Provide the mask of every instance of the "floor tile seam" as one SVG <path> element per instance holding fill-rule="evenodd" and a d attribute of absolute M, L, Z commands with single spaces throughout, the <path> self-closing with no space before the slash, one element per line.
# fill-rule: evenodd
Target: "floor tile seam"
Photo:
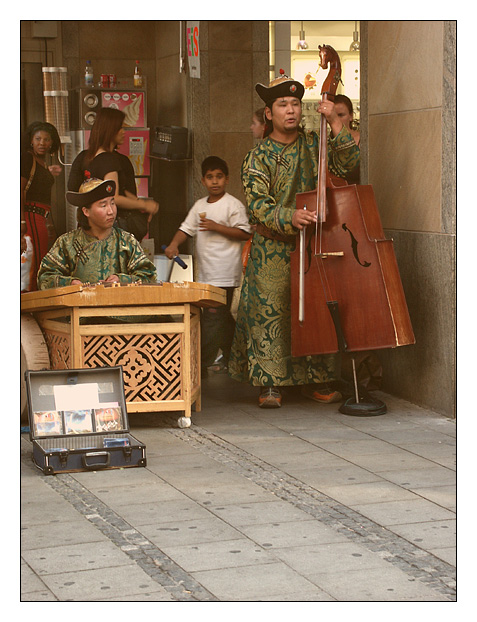
<path fill-rule="evenodd" d="M 58 603 L 59 599 L 56 595 L 51 589 L 51 588 L 47 586 L 42 577 L 47 575 L 41 575 L 37 574 L 28 561 L 21 554 L 21 559 L 25 565 L 29 568 L 31 572 L 36 578 L 36 579 L 40 581 L 44 588 L 38 588 L 31 590 L 25 590 L 22 586 L 21 593 L 21 598 L 25 593 L 25 595 L 37 592 L 46 590 L 55 598 Z"/>
<path fill-rule="evenodd" d="M 166 590 L 178 601 L 209 601 L 217 599 L 184 570 L 141 533 L 111 509 L 79 482 L 68 474 L 60 474 L 53 476 L 41 476 L 44 482 L 71 504 L 75 509 L 143 570 L 153 580 Z"/>
<path fill-rule="evenodd" d="M 434 566 L 441 566 L 441 573 L 444 579 L 443 589 L 446 589 L 445 578 L 449 574 L 453 576 L 453 567 L 416 546 L 411 542 L 387 530 L 380 525 L 296 479 L 271 465 L 233 445 L 203 428 L 194 425 L 180 433 L 172 428 L 169 432 L 189 441 L 194 438 L 198 447 L 219 462 L 224 463 L 223 455 L 228 454 L 224 462 L 235 466 L 245 477 L 252 476 L 254 470 L 249 467 L 244 467 L 243 462 L 253 465 L 258 477 L 254 477 L 254 481 L 281 498 L 328 524 L 330 520 L 334 529 L 353 539 L 357 534 L 365 546 L 369 546 L 368 540 L 380 539 L 387 543 L 397 542 L 400 550 L 396 560 L 402 558 L 407 568 L 413 569 L 416 564 L 416 552 L 419 558 L 424 554 Z M 287 490 L 277 493 L 277 478 L 282 488 L 285 481 Z M 263 471 L 275 480 L 271 483 L 263 479 Z M 312 503 L 303 503 L 303 494 L 312 498 Z M 392 563 L 396 553 L 392 553 L 388 559 Z M 369 531 L 359 533 L 365 528 Z M 217 453 L 217 446 L 222 450 Z M 317 509 L 317 502 L 321 507 Z"/>

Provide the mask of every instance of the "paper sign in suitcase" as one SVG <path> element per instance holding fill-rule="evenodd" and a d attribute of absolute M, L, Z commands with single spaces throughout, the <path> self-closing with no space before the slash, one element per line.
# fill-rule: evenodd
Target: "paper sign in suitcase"
<path fill-rule="evenodd" d="M 146 466 L 146 446 L 130 434 L 125 399 L 122 368 L 118 366 L 104 368 L 31 371 L 25 372 L 30 430 L 30 436 L 33 446 L 33 460 L 36 466 L 46 474 Z"/>

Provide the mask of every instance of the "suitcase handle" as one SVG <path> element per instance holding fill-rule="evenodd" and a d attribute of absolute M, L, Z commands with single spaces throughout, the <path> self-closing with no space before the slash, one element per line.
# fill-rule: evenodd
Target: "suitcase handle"
<path fill-rule="evenodd" d="M 88 469 L 92 469 L 100 467 L 104 468 L 109 466 L 110 462 L 110 452 L 88 452 L 90 453 L 83 454 L 82 457 L 83 466 Z M 93 458 L 95 459 L 99 457 L 104 457 L 107 459 L 104 461 L 96 462 L 88 462 L 88 458 Z"/>

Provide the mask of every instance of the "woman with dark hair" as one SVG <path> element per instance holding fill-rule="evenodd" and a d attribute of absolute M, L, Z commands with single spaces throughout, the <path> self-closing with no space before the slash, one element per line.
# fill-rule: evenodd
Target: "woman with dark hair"
<path fill-rule="evenodd" d="M 357 129 L 358 125 L 354 119 L 354 114 L 353 105 L 350 99 L 344 94 L 337 94 L 334 99 L 335 109 L 341 121 L 349 131 L 355 142 L 359 147 L 360 141 L 360 131 Z M 345 179 L 351 184 L 360 184 L 360 168 L 359 164 L 354 169 L 346 174 Z"/>
<path fill-rule="evenodd" d="M 21 179 L 21 252 L 25 251 L 27 247 L 26 237 L 31 238 L 32 252 L 29 285 L 24 286 L 26 291 L 36 291 L 36 276 L 41 260 L 47 252 L 51 241 L 56 237 L 51 219 L 51 190 L 54 183 L 54 176 L 58 176 L 63 168 L 58 164 L 48 164 L 49 156 L 57 153 L 60 147 L 60 139 L 56 128 L 49 123 L 37 121 L 31 124 L 27 129 L 23 138 L 20 169 Z"/>
<path fill-rule="evenodd" d="M 357 129 L 358 125 L 354 118 L 354 111 L 352 101 L 344 94 L 337 94 L 334 99 L 335 108 L 339 117 L 345 126 L 347 127 L 356 143 L 359 147 L 360 137 L 360 133 Z"/>
<path fill-rule="evenodd" d="M 133 165 L 127 157 L 116 150 L 124 141 L 125 135 L 124 124 L 125 114 L 117 108 L 101 108 L 98 112 L 90 135 L 88 148 L 80 153 L 73 162 L 68 182 L 68 190 L 76 192 L 85 180 L 91 179 L 112 180 L 116 182 L 116 193 L 115 200 L 118 210 L 117 223 L 122 229 L 131 232 L 140 242 L 147 232 L 148 224 L 153 216 L 158 210 L 158 203 L 150 199 L 137 199 Z"/>

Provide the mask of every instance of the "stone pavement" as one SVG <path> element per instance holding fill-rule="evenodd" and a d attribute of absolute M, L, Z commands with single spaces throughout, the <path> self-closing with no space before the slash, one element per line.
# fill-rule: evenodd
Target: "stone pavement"
<path fill-rule="evenodd" d="M 353 417 L 339 413 L 337 404 L 320 405 L 303 398 L 294 388 L 286 392 L 282 409 L 262 410 L 256 406 L 257 389 L 236 383 L 223 374 L 204 380 L 202 412 L 193 414 L 191 428 L 181 430 L 167 414 L 130 415 L 131 433 L 147 445 L 147 467 L 46 476 L 33 465 L 28 434 L 21 437 L 21 601 L 98 601 L 227 602 L 234 601 L 443 602 L 456 600 L 455 468 L 456 422 L 391 396 L 375 392 L 388 406 L 388 414 L 375 417 Z"/>

